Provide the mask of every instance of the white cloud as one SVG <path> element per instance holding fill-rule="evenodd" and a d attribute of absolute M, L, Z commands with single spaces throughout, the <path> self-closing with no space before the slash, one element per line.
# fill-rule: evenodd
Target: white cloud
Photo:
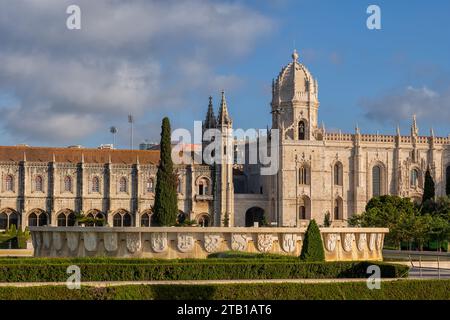
<path fill-rule="evenodd" d="M 360 104 L 364 110 L 366 118 L 385 124 L 396 124 L 406 119 L 410 119 L 414 113 L 422 120 L 428 123 L 437 124 L 448 123 L 450 120 L 450 88 L 444 89 L 439 92 L 436 90 L 431 89 L 426 86 L 420 87 L 407 86 L 406 88 L 393 90 L 388 94 L 375 98 L 366 98 L 361 100 Z"/>
<path fill-rule="evenodd" d="M 244 83 L 235 75 L 216 71 L 219 65 L 247 55 L 254 47 L 257 41 L 272 30 L 273 21 L 243 4 L 200 0 L 170 1 L 120 0 L 76 1 L 81 8 L 82 30 L 67 30 L 65 22 L 66 17 L 65 8 L 74 1 L 48 0 L 30 1 L 18 0 L 3 5 L 0 14 L 0 91 L 14 96 L 17 105 L 3 107 L 4 128 L 9 135 L 36 141 L 53 141 L 66 144 L 93 134 L 97 129 L 92 124 L 99 120 L 112 120 L 131 112 L 139 116 L 158 109 L 183 107 L 192 91 L 217 91 L 221 89 L 233 89 Z M 63 134 L 55 136 L 54 131 L 77 123 L 75 130 L 66 129 Z"/>

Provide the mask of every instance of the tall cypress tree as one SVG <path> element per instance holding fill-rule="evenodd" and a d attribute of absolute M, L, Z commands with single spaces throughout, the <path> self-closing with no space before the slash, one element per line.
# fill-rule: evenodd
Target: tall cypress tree
<path fill-rule="evenodd" d="M 322 239 L 319 227 L 314 219 L 310 221 L 310 222 L 306 231 L 301 252 L 300 259 L 307 262 L 318 262 L 325 261 L 325 254 Z"/>
<path fill-rule="evenodd" d="M 422 203 L 426 202 L 427 200 L 431 200 L 435 198 L 435 184 L 431 175 L 429 168 L 428 168 L 425 175 L 424 190 L 422 201 Z"/>
<path fill-rule="evenodd" d="M 158 167 L 157 176 L 155 200 L 154 206 L 153 208 L 157 224 L 161 226 L 173 226 L 176 222 L 178 210 L 177 206 L 176 177 L 173 170 L 173 164 L 171 156 L 171 132 L 169 119 L 165 117 L 162 122 L 161 132 L 160 153 L 160 162 Z"/>

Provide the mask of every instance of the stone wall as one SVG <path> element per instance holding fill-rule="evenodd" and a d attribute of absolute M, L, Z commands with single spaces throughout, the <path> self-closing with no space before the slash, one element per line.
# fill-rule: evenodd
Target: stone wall
<path fill-rule="evenodd" d="M 191 227 L 110 228 L 106 227 L 30 227 L 35 257 L 86 257 L 100 256 L 119 257 L 140 257 L 169 259 L 178 258 L 205 258 L 211 253 L 231 250 L 245 252 L 273 253 L 296 256 L 300 254 L 306 228 L 271 228 L 211 227 L 207 228 Z M 382 250 L 384 237 L 388 230 L 384 228 L 322 228 L 321 230 L 327 261 L 343 261 L 382 260 Z"/>

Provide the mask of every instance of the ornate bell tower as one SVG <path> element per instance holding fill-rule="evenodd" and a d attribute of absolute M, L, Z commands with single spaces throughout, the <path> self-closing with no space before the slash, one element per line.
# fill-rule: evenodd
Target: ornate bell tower
<path fill-rule="evenodd" d="M 318 110 L 319 106 L 318 95 L 318 84 L 304 65 L 298 62 L 299 56 L 295 49 L 292 55 L 292 62 L 283 68 L 277 78 L 272 84 L 272 100 L 271 104 L 272 110 L 272 128 L 279 128 L 283 127 L 286 131 L 283 139 L 294 140 L 316 140 L 318 132 Z"/>
<path fill-rule="evenodd" d="M 220 159 L 216 165 L 216 177 L 217 185 L 215 197 L 215 226 L 234 226 L 234 196 L 233 173 L 233 163 L 234 157 L 232 125 L 232 120 L 229 115 L 224 92 L 222 90 L 222 94 L 217 122 L 217 127 L 221 132 L 220 155 Z"/>

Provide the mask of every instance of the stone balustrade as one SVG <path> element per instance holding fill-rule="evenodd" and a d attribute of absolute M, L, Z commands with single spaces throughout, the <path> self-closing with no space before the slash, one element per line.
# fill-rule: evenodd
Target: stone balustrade
<path fill-rule="evenodd" d="M 141 227 L 30 227 L 35 257 L 89 257 L 98 256 L 121 257 L 176 258 L 206 258 L 210 253 L 228 251 L 271 253 L 299 256 L 300 254 L 306 228 L 258 228 L 228 227 Z M 322 228 L 321 232 L 327 261 L 345 261 L 382 260 L 382 250 L 384 237 L 388 230 L 384 228 Z"/>

